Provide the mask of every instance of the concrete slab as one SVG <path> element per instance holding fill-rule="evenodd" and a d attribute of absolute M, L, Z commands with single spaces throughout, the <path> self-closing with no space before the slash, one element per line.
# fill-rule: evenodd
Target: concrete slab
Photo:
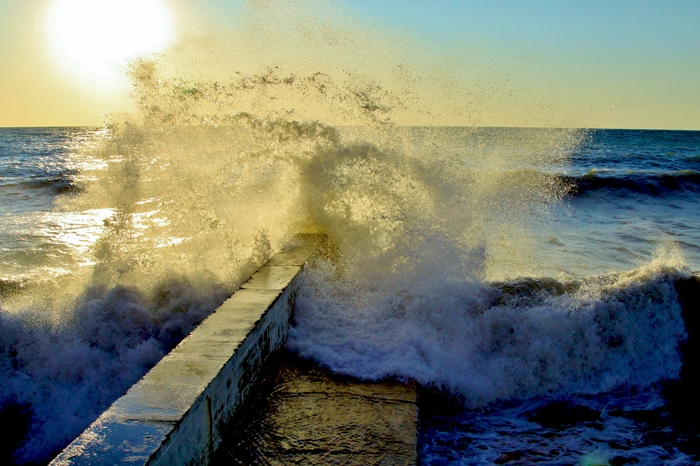
<path fill-rule="evenodd" d="M 110 410 L 115 415 L 128 420 L 139 420 L 169 422 L 177 422 L 182 419 L 202 393 L 221 370 L 227 362 L 228 357 L 207 357 L 181 358 L 168 355 L 148 373 L 148 377 L 145 377 L 128 391 L 126 395 L 115 402 Z"/>
<path fill-rule="evenodd" d="M 241 464 L 287 465 L 291 464 L 316 465 L 415 465 L 417 456 L 417 434 L 418 412 L 416 391 L 412 386 L 395 383 L 360 383 L 329 374 L 305 362 L 287 356 L 287 360 L 280 366 L 273 386 L 259 398 L 242 419 L 238 419 L 225 435 L 220 448 L 213 457 L 212 464 L 218 466 Z"/>
<path fill-rule="evenodd" d="M 112 465 L 125 463 L 138 464 L 144 464 L 150 456 L 153 450 L 163 443 L 174 427 L 168 423 L 157 423 L 126 421 L 122 421 L 111 419 L 101 419 L 92 425 L 75 441 L 71 444 L 72 448 L 66 451 L 52 462 L 52 466 L 79 466 Z M 125 448 L 114 448 L 115 445 L 128 446 Z"/>
<path fill-rule="evenodd" d="M 269 265 L 265 265 L 258 270 L 246 283 L 241 286 L 242 289 L 277 290 L 284 289 L 290 281 L 298 272 L 300 266 Z"/>

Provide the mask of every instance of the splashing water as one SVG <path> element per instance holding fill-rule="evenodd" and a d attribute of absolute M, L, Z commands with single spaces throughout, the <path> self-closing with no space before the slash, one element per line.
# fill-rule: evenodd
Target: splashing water
<path fill-rule="evenodd" d="M 571 291 L 498 301 L 486 282 L 542 273 L 537 233 L 551 210 L 572 187 L 561 174 L 585 134 L 579 130 L 404 126 L 406 122 L 479 124 L 507 84 L 468 67 L 459 80 L 392 34 L 368 30 L 324 3 L 252 2 L 243 29 L 224 38 L 201 38 L 179 44 L 163 57 L 137 60 L 130 69 L 138 113 L 111 118 L 105 138 L 79 155 L 92 161 L 74 178 L 78 189 L 57 199 L 55 213 L 102 212 L 93 241 L 81 250 L 85 260 L 65 275 L 25 282 L 3 291 L 0 318 L 0 367 L 5 378 L 0 394 L 0 404 L 25 408 L 31 413 L 31 431 L 15 455 L 19 462 L 44 461 L 73 438 L 221 302 L 276 250 L 301 231 L 323 232 L 329 237 L 328 255 L 308 272 L 299 299 L 298 322 L 291 335 L 290 347 L 338 371 L 366 378 L 398 376 L 460 390 L 474 406 L 509 397 L 605 391 L 625 383 L 644 384 L 676 375 L 680 364 L 675 345 L 684 332 L 671 280 L 681 272 L 659 263 L 613 280 L 589 281 Z M 640 323 L 640 314 L 655 316 Z"/>

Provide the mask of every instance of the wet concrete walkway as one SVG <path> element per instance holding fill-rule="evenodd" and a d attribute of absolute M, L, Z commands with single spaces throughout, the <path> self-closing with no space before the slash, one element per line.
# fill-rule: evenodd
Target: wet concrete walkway
<path fill-rule="evenodd" d="M 418 412 L 416 391 L 413 387 L 394 383 L 361 383 L 334 376 L 305 361 L 285 353 L 270 374 L 270 382 L 223 437 L 222 443 L 215 455 L 211 464 L 218 466 L 233 465 L 416 465 Z"/>

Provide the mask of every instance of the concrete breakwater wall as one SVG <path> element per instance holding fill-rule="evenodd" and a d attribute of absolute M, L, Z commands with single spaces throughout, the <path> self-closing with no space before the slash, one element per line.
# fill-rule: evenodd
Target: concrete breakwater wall
<path fill-rule="evenodd" d="M 311 235 L 303 235 L 296 246 L 275 255 L 229 299 L 212 314 L 51 462 L 51 466 L 76 465 L 111 465 L 125 463 L 137 465 L 197 465 L 206 463 L 221 441 L 221 431 L 255 388 L 264 362 L 285 343 L 293 309 L 297 285 L 295 280 L 309 256 L 317 249 L 321 238 Z"/>

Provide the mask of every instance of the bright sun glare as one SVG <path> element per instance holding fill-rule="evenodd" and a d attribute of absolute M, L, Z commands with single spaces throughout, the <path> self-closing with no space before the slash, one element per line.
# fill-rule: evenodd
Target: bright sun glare
<path fill-rule="evenodd" d="M 145 54 L 159 51 L 167 45 L 171 34 L 170 12 L 161 0 L 58 0 L 53 8 L 49 18 L 50 40 L 54 49 L 59 55 L 61 62 L 68 64 L 94 79 L 101 79 L 113 77 L 126 60 Z"/>

